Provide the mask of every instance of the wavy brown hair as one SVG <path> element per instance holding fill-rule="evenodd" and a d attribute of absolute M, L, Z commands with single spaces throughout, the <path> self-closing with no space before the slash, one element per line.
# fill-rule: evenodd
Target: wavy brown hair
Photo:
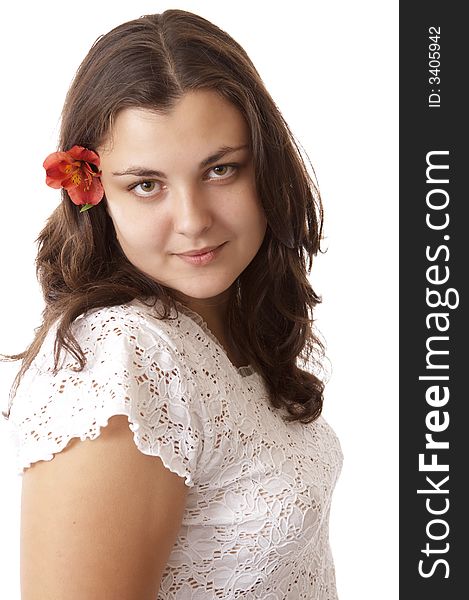
<path fill-rule="evenodd" d="M 124 108 L 139 107 L 166 114 L 185 93 L 197 89 L 214 90 L 238 108 L 248 124 L 257 193 L 263 206 L 268 224 L 264 240 L 256 256 L 233 284 L 227 310 L 227 329 L 230 342 L 264 377 L 273 407 L 287 409 L 286 421 L 312 422 L 321 414 L 325 381 L 317 375 L 323 373 L 324 345 L 314 328 L 313 308 L 323 300 L 312 289 L 307 276 L 322 239 L 323 210 L 319 192 L 291 132 L 246 53 L 228 34 L 200 16 L 180 10 L 168 10 L 160 14 L 148 15 L 118 26 L 96 41 L 80 66 L 68 92 L 62 113 L 59 150 L 66 150 L 77 144 L 93 150 L 100 147 L 110 134 L 117 114 Z M 62 189 L 62 201 L 50 217 L 38 238 L 37 274 L 45 300 L 42 325 L 37 329 L 33 343 L 22 353 L 7 358 L 23 361 L 12 388 L 11 400 L 23 375 L 37 354 L 51 325 L 58 322 L 55 344 L 55 369 L 63 349 L 72 352 L 83 370 L 86 359 L 72 332 L 72 323 L 79 316 L 93 309 L 125 303 L 137 298 L 151 304 L 160 299 L 164 308 L 161 318 L 166 319 L 176 307 L 177 291 L 160 284 L 129 262 L 119 245 L 112 222 L 106 211 L 106 199 L 84 214 L 71 201 L 66 191 Z"/>

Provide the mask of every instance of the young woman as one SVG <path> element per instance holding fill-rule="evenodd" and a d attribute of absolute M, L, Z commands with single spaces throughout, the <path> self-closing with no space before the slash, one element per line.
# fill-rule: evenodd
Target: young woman
<path fill-rule="evenodd" d="M 178 9 L 124 23 L 97 40 L 79 68 L 63 108 L 59 149 L 45 159 L 46 183 L 62 190 L 62 200 L 39 236 L 38 273 L 46 304 L 42 323 L 30 347 L 19 357 L 23 362 L 12 390 L 9 417 L 18 442 L 19 469 L 23 477 L 21 525 L 21 583 L 23 600 L 42 598 L 142 600 L 231 598 L 334 600 L 337 596 L 328 532 L 331 497 L 343 461 L 339 440 L 321 415 L 325 379 L 321 377 L 324 348 L 313 328 L 313 309 L 320 300 L 306 278 L 322 239 L 322 209 L 320 197 L 287 126 L 243 49 L 227 34 L 199 16 Z"/>

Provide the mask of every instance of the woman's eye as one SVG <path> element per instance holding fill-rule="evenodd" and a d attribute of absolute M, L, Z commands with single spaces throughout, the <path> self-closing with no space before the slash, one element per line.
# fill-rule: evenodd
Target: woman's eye
<path fill-rule="evenodd" d="M 237 165 L 217 165 L 211 169 L 209 173 L 215 173 L 215 177 L 209 177 L 209 179 L 225 179 L 233 175 L 237 168 Z"/>
<path fill-rule="evenodd" d="M 151 196 L 161 191 L 162 186 L 159 182 L 155 181 L 142 181 L 132 185 L 130 189 L 134 191 L 137 195 L 143 197 L 147 196 Z"/>

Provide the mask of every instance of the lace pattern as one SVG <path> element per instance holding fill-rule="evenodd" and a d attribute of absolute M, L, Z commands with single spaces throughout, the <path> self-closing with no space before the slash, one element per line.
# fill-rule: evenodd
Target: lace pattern
<path fill-rule="evenodd" d="M 329 515 L 333 489 L 341 469 L 343 456 L 338 438 L 322 416 L 311 424 L 285 423 L 279 410 L 271 406 L 262 377 L 249 365 L 236 368 L 200 316 L 179 304 L 179 318 L 167 321 L 156 319 L 155 310 L 135 301 L 128 304 L 95 310 L 76 320 L 74 332 L 88 360 L 84 371 L 77 372 L 75 359 L 66 354 L 57 373 L 52 372 L 53 329 L 19 387 L 9 418 L 16 436 L 19 472 L 39 460 L 50 460 L 74 438 L 95 439 L 113 414 L 127 415 L 136 445 L 143 453 L 160 457 L 166 467 L 184 478 L 189 490 L 181 528 L 161 580 L 158 600 L 237 599 L 337 600 L 334 566 L 328 539 Z"/>

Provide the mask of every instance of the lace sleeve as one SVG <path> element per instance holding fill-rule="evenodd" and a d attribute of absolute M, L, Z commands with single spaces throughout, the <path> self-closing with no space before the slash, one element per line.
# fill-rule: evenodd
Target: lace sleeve
<path fill-rule="evenodd" d="M 196 385 L 168 341 L 155 330 L 155 326 L 149 327 L 141 315 L 120 315 L 117 306 L 90 313 L 76 322 L 74 332 L 87 358 L 87 363 L 83 371 L 77 371 L 77 363 L 69 353 L 65 355 L 57 372 L 53 372 L 52 357 L 55 332 L 51 330 L 39 354 L 20 385 L 13 403 L 10 420 L 17 450 L 18 469 L 20 474 L 33 463 L 40 460 L 51 460 L 56 453 L 64 449 L 72 438 L 95 440 L 112 415 L 127 415 L 135 444 L 142 453 L 160 457 L 167 468 L 184 478 L 186 485 L 193 487 L 196 476 L 198 460 L 203 441 L 203 420 L 197 406 L 197 392 Z"/>

